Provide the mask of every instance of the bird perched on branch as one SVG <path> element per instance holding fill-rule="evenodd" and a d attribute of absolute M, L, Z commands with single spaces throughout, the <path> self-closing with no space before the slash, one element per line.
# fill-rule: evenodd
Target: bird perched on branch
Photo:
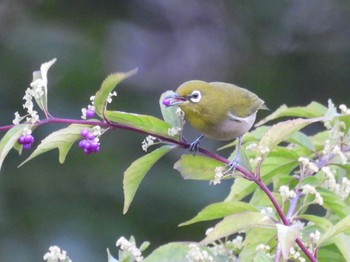
<path fill-rule="evenodd" d="M 220 82 L 212 82 L 208 83 L 203 81 L 193 80 L 184 83 L 177 88 L 176 94 L 166 97 L 163 101 L 164 106 L 179 106 L 185 114 L 185 116 L 190 124 L 203 134 L 193 142 L 190 147 L 190 151 L 196 151 L 200 141 L 204 136 L 216 140 L 229 140 L 238 139 L 237 148 L 237 153 L 230 165 L 231 169 L 237 164 L 237 160 L 239 156 L 242 136 L 249 131 L 255 122 L 257 111 L 261 109 L 268 109 L 263 100 L 250 91 L 232 84 Z"/>

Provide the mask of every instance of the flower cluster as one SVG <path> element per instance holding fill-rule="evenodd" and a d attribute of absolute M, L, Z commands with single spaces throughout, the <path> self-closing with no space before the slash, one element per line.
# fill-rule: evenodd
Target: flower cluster
<path fill-rule="evenodd" d="M 121 237 L 117 240 L 116 245 L 118 248 L 119 246 L 121 250 L 126 252 L 133 256 L 134 260 L 131 261 L 134 261 L 139 262 L 143 261 L 143 257 L 141 251 L 136 247 L 135 243 L 133 243 L 128 240 L 124 237 Z"/>
<path fill-rule="evenodd" d="M 302 194 L 309 195 L 315 195 L 315 200 L 312 202 L 319 205 L 323 205 L 324 202 L 322 197 L 319 192 L 317 192 L 315 187 L 308 184 L 301 186 L 302 192 Z"/>
<path fill-rule="evenodd" d="M 150 135 L 148 136 L 143 140 L 142 144 L 142 148 L 146 153 L 147 151 L 149 146 L 153 145 L 154 144 L 156 139 L 158 138 L 155 137 Z"/>
<path fill-rule="evenodd" d="M 51 246 L 49 249 L 49 250 L 43 257 L 44 260 L 48 262 L 71 262 L 71 261 L 67 255 L 66 251 L 62 250 L 57 246 Z"/>
<path fill-rule="evenodd" d="M 31 129 L 27 128 L 25 128 L 22 135 L 18 138 L 17 142 L 23 146 L 23 149 L 27 149 L 26 150 L 30 149 L 32 145 L 34 142 L 34 138 L 32 134 L 31 133 Z"/>
<path fill-rule="evenodd" d="M 251 158 L 250 161 L 251 164 L 257 164 L 263 160 L 266 155 L 270 152 L 270 149 L 268 147 L 259 145 L 256 143 L 251 143 L 253 144 L 249 144 L 246 148 L 247 151 L 251 151 L 256 153 L 256 157 L 255 158 Z"/>
<path fill-rule="evenodd" d="M 297 160 L 299 161 L 301 166 L 300 171 L 301 176 L 304 177 L 304 176 L 312 174 L 318 172 L 319 170 L 318 166 L 314 163 L 309 160 L 309 159 L 305 157 L 301 157 Z"/>
<path fill-rule="evenodd" d="M 95 126 L 94 128 L 93 126 L 93 131 L 91 131 L 87 129 L 82 129 L 80 133 L 83 139 L 79 142 L 79 147 L 83 149 L 85 154 L 88 155 L 92 153 L 96 153 L 99 152 L 100 148 L 99 137 L 102 133 L 101 134 L 101 129 L 99 126 Z"/>
<path fill-rule="evenodd" d="M 266 221 L 271 219 L 275 217 L 275 215 L 273 209 L 270 207 L 266 207 L 268 208 L 265 208 L 261 210 L 260 211 L 261 214 L 265 216 L 262 219 L 262 221 Z M 293 190 L 292 192 L 294 192 Z"/>
<path fill-rule="evenodd" d="M 197 244 L 193 243 L 192 243 L 190 244 L 189 245 L 189 250 L 186 256 L 187 261 L 192 262 L 204 262 L 214 261 L 214 259 L 206 250 L 202 250 Z"/>
<path fill-rule="evenodd" d="M 296 259 L 300 262 L 305 262 L 306 260 L 306 259 L 302 257 L 299 251 L 298 251 L 293 247 L 291 247 L 289 253 L 290 258 L 292 259 Z"/>
<path fill-rule="evenodd" d="M 282 202 L 284 203 L 285 201 L 293 198 L 297 196 L 296 195 L 295 191 L 291 190 L 289 190 L 289 187 L 284 185 L 282 186 L 280 186 L 279 191 L 282 197 Z"/>
<path fill-rule="evenodd" d="M 349 196 L 350 192 L 350 180 L 345 177 L 342 178 L 340 183 L 337 183 L 335 176 L 335 170 L 331 170 L 331 168 L 327 166 L 326 166 L 322 168 L 322 172 L 324 173 L 326 178 L 324 182 L 323 183 L 323 187 L 324 187 L 338 195 L 342 200 L 344 200 Z"/>

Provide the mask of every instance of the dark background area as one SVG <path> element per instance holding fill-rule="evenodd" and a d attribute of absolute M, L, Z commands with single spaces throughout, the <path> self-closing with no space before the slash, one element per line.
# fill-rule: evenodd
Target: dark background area
<path fill-rule="evenodd" d="M 21 111 L 23 94 L 32 79 L 32 72 L 39 69 L 40 64 L 56 57 L 59 61 L 49 70 L 49 110 L 55 116 L 80 119 L 80 110 L 89 103 L 89 97 L 95 93 L 103 79 L 112 72 L 129 70 L 138 67 L 139 73 L 118 86 L 118 95 L 110 108 L 160 117 L 158 102 L 160 94 L 167 90 L 174 90 L 183 82 L 194 79 L 235 83 L 258 94 L 272 110 L 283 104 L 294 105 L 305 105 L 314 100 L 325 104 L 330 97 L 336 104 L 349 104 L 350 66 L 350 2 L 335 0 L 252 1 L 248 0 L 236 1 L 185 0 L 173 1 L 140 0 L 120 1 L 94 0 L 85 1 L 1 0 L 0 8 L 0 126 L 11 123 L 14 112 Z M 16 168 L 27 155 L 27 151 L 20 157 L 14 152 L 9 154 L 0 173 L 0 261 L 40 261 L 50 245 L 58 245 L 67 251 L 73 261 L 106 261 L 106 248 L 116 255 L 115 240 L 121 236 L 134 235 L 139 242 L 147 240 L 151 241 L 150 250 L 170 241 L 201 239 L 210 223 L 178 228 L 178 224 L 190 218 L 206 205 L 224 199 L 230 188 L 229 181 L 214 187 L 205 182 L 184 181 L 172 167 L 181 152 L 170 153 L 151 170 L 144 180 L 128 213 L 122 216 L 122 178 L 124 170 L 136 159 L 144 154 L 140 146 L 144 136 L 124 131 L 107 132 L 102 138 L 100 154 L 85 156 L 76 146 L 70 152 L 64 165 L 58 163 L 57 152 L 51 152 L 41 156 L 19 168 Z M 53 125 L 39 127 L 34 134 L 37 141 L 63 125 Z M 207 142 L 203 144 L 213 148 L 223 144 Z M 188 137 L 195 138 L 197 133 L 188 128 Z"/>

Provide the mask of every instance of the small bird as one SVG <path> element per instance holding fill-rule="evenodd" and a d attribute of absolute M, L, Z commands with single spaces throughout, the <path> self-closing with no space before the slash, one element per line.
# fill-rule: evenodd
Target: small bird
<path fill-rule="evenodd" d="M 174 95 L 166 97 L 163 101 L 164 106 L 179 106 L 185 114 L 186 118 L 193 127 L 203 134 L 193 142 L 190 147 L 190 151 L 196 151 L 200 141 L 204 136 L 215 140 L 221 140 L 225 141 L 229 140 L 238 139 L 237 148 L 237 153 L 232 163 L 237 161 L 241 144 L 241 139 L 244 134 L 249 131 L 255 122 L 257 111 L 261 109 L 267 109 L 265 102 L 256 95 L 248 90 L 229 83 L 217 82 L 212 82 L 208 83 L 200 80 L 193 80 L 184 83 L 178 87 Z"/>

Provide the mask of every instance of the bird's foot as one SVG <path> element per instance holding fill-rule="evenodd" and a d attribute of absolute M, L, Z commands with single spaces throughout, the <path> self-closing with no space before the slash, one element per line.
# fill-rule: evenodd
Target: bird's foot
<path fill-rule="evenodd" d="M 234 160 L 229 163 L 225 166 L 225 171 L 223 173 L 224 175 L 228 175 L 230 172 L 232 176 L 234 175 L 236 168 L 238 164 L 238 161 L 234 159 Z"/>
<path fill-rule="evenodd" d="M 198 151 L 200 142 L 203 137 L 203 135 L 202 135 L 199 137 L 190 144 L 189 149 L 193 154 L 194 156 Z"/>

